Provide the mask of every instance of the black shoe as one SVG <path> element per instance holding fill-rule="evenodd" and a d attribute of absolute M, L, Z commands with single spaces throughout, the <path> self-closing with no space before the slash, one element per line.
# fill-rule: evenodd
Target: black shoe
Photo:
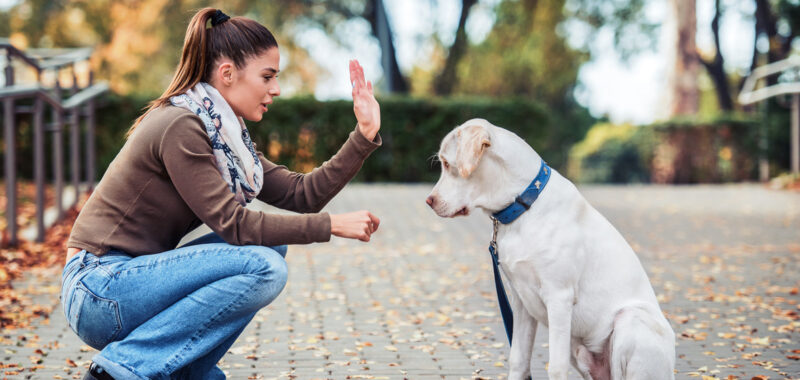
<path fill-rule="evenodd" d="M 83 378 L 83 380 L 115 380 L 112 376 L 96 363 L 92 362 L 88 372 L 87 372 Z"/>

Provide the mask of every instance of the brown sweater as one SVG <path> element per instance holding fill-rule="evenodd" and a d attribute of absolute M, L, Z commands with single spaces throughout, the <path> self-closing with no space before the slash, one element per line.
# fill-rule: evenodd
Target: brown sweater
<path fill-rule="evenodd" d="M 99 256 L 114 248 L 136 256 L 157 253 L 173 249 L 185 234 L 204 223 L 229 243 L 235 245 L 261 245 L 298 244 L 329 241 L 331 233 L 329 214 L 319 212 L 359 170 L 367 156 L 382 143 L 379 135 L 372 143 L 356 129 L 337 153 L 320 167 L 307 174 L 292 172 L 267 160 L 258 152 L 264 172 L 262 189 L 257 198 L 271 205 L 304 214 L 278 215 L 249 210 L 238 203 L 217 168 L 210 141 L 200 118 L 187 109 L 171 106 L 165 106 L 151 111 L 127 141 L 82 209 L 73 227 L 67 246 L 86 250 Z"/>

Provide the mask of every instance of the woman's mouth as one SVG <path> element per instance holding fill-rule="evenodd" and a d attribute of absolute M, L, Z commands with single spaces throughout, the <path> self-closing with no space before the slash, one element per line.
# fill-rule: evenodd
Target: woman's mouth
<path fill-rule="evenodd" d="M 267 108 L 268 103 L 261 103 L 262 112 L 267 112 L 268 110 L 268 106 Z"/>

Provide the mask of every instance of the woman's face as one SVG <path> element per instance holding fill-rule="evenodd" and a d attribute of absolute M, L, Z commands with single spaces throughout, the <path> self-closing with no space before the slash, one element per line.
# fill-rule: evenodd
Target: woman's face
<path fill-rule="evenodd" d="M 222 80 L 223 85 L 212 83 L 220 92 L 232 108 L 236 115 L 251 121 L 260 121 L 264 112 L 268 111 L 268 106 L 273 102 L 273 98 L 280 95 L 280 88 L 277 77 L 279 70 L 280 57 L 278 48 L 274 47 L 267 50 L 257 56 L 247 59 L 243 68 L 235 68 L 229 60 L 227 62 L 231 63 L 231 70 L 228 74 L 224 69 L 220 73 L 224 78 L 214 78 Z"/>

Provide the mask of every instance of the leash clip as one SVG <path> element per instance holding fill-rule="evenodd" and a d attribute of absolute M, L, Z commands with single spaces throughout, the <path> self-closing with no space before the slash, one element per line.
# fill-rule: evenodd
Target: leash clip
<path fill-rule="evenodd" d="M 493 229 L 492 238 L 490 244 L 490 245 L 493 249 L 495 257 L 496 256 L 498 255 L 497 242 L 497 237 L 499 226 L 499 220 L 493 216 L 490 216 L 491 221 L 492 219 L 493 225 Z"/>

